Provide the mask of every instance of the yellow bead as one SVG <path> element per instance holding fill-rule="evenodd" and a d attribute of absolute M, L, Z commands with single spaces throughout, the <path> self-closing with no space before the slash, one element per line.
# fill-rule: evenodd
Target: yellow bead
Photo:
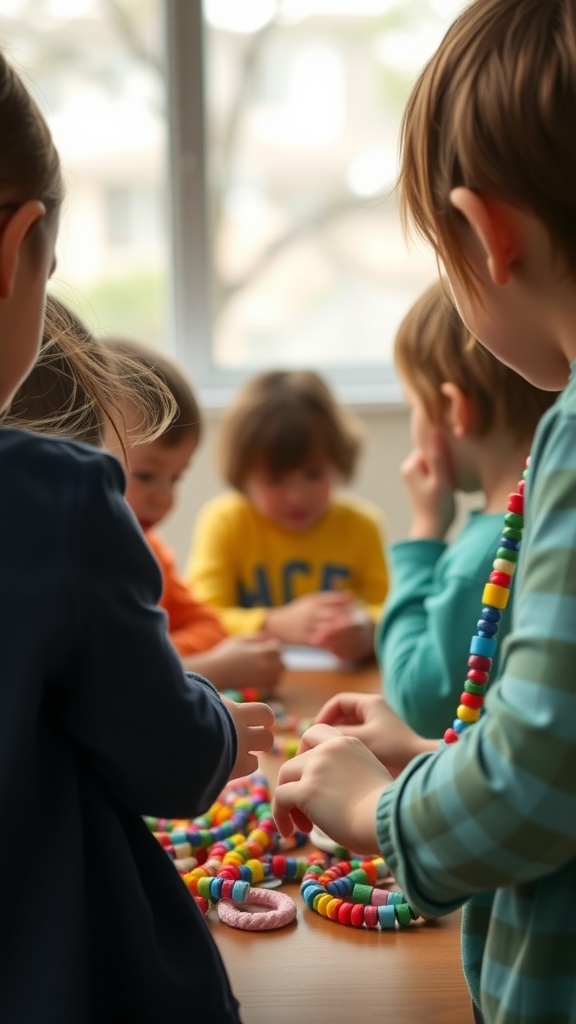
<path fill-rule="evenodd" d="M 480 709 L 476 709 L 460 704 L 457 709 L 456 714 L 459 719 L 464 722 L 471 723 L 478 721 L 480 714 Z"/>
<path fill-rule="evenodd" d="M 511 576 L 513 576 L 516 568 L 516 564 L 510 561 L 500 558 L 494 559 L 493 566 L 494 570 L 498 571 L 503 572 Z"/>
<path fill-rule="evenodd" d="M 333 895 L 326 893 L 322 893 L 315 898 L 313 904 L 315 910 L 323 916 L 326 916 L 327 907 L 334 899 Z"/>
<path fill-rule="evenodd" d="M 484 588 L 482 596 L 482 603 L 499 609 L 506 608 L 508 601 L 510 592 L 508 589 L 492 583 L 487 583 Z"/>
<path fill-rule="evenodd" d="M 270 844 L 270 839 L 266 832 L 260 829 L 256 828 L 251 832 L 250 837 L 253 841 L 260 843 L 265 850 Z"/>
<path fill-rule="evenodd" d="M 262 880 L 265 874 L 265 869 L 262 862 L 254 859 L 250 859 L 246 862 L 246 866 L 252 871 L 252 881 L 256 883 Z"/>
<path fill-rule="evenodd" d="M 330 902 L 326 908 L 326 915 L 329 919 L 334 920 L 338 920 L 338 911 L 343 902 L 343 900 L 339 898 L 332 898 Z"/>

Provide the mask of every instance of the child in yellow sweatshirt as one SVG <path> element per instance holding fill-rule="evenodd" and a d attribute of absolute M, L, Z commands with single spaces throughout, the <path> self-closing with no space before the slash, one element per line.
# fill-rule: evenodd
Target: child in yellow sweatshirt
<path fill-rule="evenodd" d="M 220 443 L 222 476 L 233 489 L 208 503 L 199 515 L 187 569 L 187 581 L 199 598 L 214 607 L 231 633 L 241 634 L 258 629 L 286 644 L 318 646 L 345 660 L 359 661 L 373 655 L 374 628 L 389 586 L 379 513 L 367 504 L 335 492 L 337 485 L 353 477 L 361 445 L 359 427 L 346 408 L 339 404 L 322 378 L 312 371 L 277 371 L 264 372 L 249 381 L 240 391 L 222 420 Z"/>

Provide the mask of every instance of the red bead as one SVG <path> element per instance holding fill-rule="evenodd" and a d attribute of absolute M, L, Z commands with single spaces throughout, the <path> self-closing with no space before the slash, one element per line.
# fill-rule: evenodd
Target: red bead
<path fill-rule="evenodd" d="M 278 878 L 283 878 L 286 872 L 286 860 L 285 856 L 277 855 L 273 855 L 271 860 L 272 874 Z"/>
<path fill-rule="evenodd" d="M 346 925 L 350 924 L 350 920 L 351 914 L 354 904 L 347 902 L 343 902 L 338 911 L 338 919 L 339 923 Z"/>
<path fill-rule="evenodd" d="M 469 693 L 465 691 L 461 694 L 460 703 L 468 707 L 476 709 L 482 707 L 484 700 L 482 696 L 474 694 Z"/>
<path fill-rule="evenodd" d="M 521 480 L 518 485 L 518 493 L 522 496 L 526 495 L 525 494 L 525 481 Z"/>
<path fill-rule="evenodd" d="M 458 735 L 453 728 L 448 728 L 445 732 L 443 736 L 444 742 L 447 744 L 455 743 L 458 739 Z"/>
<path fill-rule="evenodd" d="M 364 904 L 352 904 L 352 910 L 350 916 L 350 923 L 355 927 L 361 927 L 364 922 Z"/>
<path fill-rule="evenodd" d="M 486 671 L 480 671 L 476 669 L 470 669 L 467 674 L 467 678 L 476 683 L 481 685 L 485 685 L 489 679 L 489 673 Z"/>
<path fill-rule="evenodd" d="M 256 702 L 260 701 L 261 697 L 260 692 L 256 688 L 250 687 L 245 687 L 242 692 L 245 702 Z"/>
<path fill-rule="evenodd" d="M 492 659 L 488 657 L 480 655 L 470 655 L 467 663 L 470 668 L 477 669 L 488 672 L 490 671 L 492 664 Z"/>
<path fill-rule="evenodd" d="M 368 928 L 376 928 L 378 925 L 378 908 L 375 906 L 365 906 L 364 911 L 364 922 Z"/>
<path fill-rule="evenodd" d="M 503 587 L 508 588 L 511 586 L 512 578 L 510 575 L 503 572 L 497 571 L 490 572 L 489 581 L 494 584 Z"/>
<path fill-rule="evenodd" d="M 511 493 L 508 497 L 507 507 L 508 511 L 521 515 L 524 513 L 524 501 L 523 494 L 519 493 Z"/>

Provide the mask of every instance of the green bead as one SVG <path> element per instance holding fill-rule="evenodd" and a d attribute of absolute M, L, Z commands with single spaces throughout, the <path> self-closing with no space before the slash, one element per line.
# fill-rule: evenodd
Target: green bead
<path fill-rule="evenodd" d="M 517 541 L 521 541 L 523 535 L 521 529 L 517 529 L 510 526 L 506 526 L 502 532 L 504 538 Z"/>
<path fill-rule="evenodd" d="M 502 547 L 497 549 L 496 558 L 501 559 L 505 559 L 514 563 L 518 562 L 519 552 L 514 550 Z"/>
<path fill-rule="evenodd" d="M 464 690 L 469 693 L 481 696 L 484 696 L 486 689 L 485 685 L 479 684 L 467 679 L 464 685 Z"/>
<path fill-rule="evenodd" d="M 507 526 L 517 529 L 522 529 L 524 525 L 524 516 L 511 512 L 507 512 L 504 518 L 504 521 Z"/>
<path fill-rule="evenodd" d="M 372 897 L 373 887 L 369 885 L 361 884 L 354 884 L 352 891 L 352 898 L 353 902 L 365 905 L 369 905 Z"/>
<path fill-rule="evenodd" d="M 412 920 L 412 914 L 409 906 L 405 903 L 395 906 L 395 913 L 399 924 L 404 927 L 410 924 Z"/>

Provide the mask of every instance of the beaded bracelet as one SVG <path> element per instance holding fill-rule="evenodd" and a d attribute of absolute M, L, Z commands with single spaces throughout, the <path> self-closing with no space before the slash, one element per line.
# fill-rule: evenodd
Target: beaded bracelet
<path fill-rule="evenodd" d="M 388 931 L 398 926 L 405 927 L 418 917 L 401 892 L 379 888 L 374 884 L 376 880 L 389 877 L 389 870 L 382 858 L 377 857 L 358 861 L 343 861 L 323 870 L 321 865 L 311 865 L 303 878 L 300 891 L 307 906 L 323 916 L 338 923 L 355 927 L 380 928 Z"/>

